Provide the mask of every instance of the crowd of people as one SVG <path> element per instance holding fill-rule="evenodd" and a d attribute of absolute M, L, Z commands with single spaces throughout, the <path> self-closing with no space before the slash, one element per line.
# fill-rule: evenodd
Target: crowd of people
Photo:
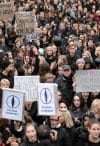
<path fill-rule="evenodd" d="M 37 30 L 39 34 L 39 38 L 37 40 L 33 40 L 27 37 L 27 35 L 23 36 L 17 36 L 16 31 L 16 21 L 14 16 L 12 22 L 8 22 L 0 20 L 0 146 L 69 146 L 100 146 L 100 92 L 88 92 L 76 93 L 76 83 L 75 74 L 77 70 L 81 70 L 100 69 L 100 4 L 99 0 L 14 0 L 14 11 L 17 12 L 23 11 L 28 12 L 32 11 L 35 13 L 37 20 Z M 24 117 L 23 121 L 19 121 L 4 119 L 1 118 L 2 108 L 2 88 L 14 88 L 14 76 L 29 76 L 40 75 L 40 83 L 56 83 L 58 86 L 57 94 L 58 108 L 56 116 L 38 116 L 38 106 L 37 101 L 32 102 L 30 101 L 25 102 L 24 113 Z"/>

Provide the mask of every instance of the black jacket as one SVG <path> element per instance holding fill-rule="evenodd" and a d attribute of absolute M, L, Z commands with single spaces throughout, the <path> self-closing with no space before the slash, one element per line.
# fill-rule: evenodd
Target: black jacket
<path fill-rule="evenodd" d="M 76 146 L 100 146 L 100 140 L 98 143 L 94 143 L 89 141 L 87 137 L 86 139 L 79 139 L 79 140 Z"/>
<path fill-rule="evenodd" d="M 38 146 L 59 146 L 55 144 L 49 140 L 45 140 L 43 141 L 39 143 L 38 142 Z"/>
<path fill-rule="evenodd" d="M 58 77 L 56 81 L 57 85 L 58 83 L 58 88 L 61 92 L 64 99 L 70 104 L 71 104 L 71 100 L 73 96 L 73 92 L 72 81 L 72 76 L 65 78 L 67 77 L 62 76 L 60 77 Z"/>
<path fill-rule="evenodd" d="M 26 141 L 22 143 L 21 142 L 20 146 L 38 146 L 38 142 L 33 142 L 35 143 L 32 142 Z"/>
<path fill-rule="evenodd" d="M 69 135 L 65 128 L 64 128 L 61 126 L 55 129 L 56 131 L 57 129 L 57 140 L 55 141 L 54 142 L 55 145 L 58 146 L 72 146 L 71 140 Z"/>

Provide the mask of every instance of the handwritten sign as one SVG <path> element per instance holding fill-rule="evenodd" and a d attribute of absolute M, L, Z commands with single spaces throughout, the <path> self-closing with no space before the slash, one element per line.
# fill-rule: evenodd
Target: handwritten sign
<path fill-rule="evenodd" d="M 7 119 L 21 121 L 23 120 L 23 116 L 24 106 L 25 93 L 23 92 L 12 89 L 3 89 L 3 94 L 2 109 L 2 118 Z"/>
<path fill-rule="evenodd" d="M 39 33 L 36 31 L 34 31 L 34 33 L 30 35 L 26 35 L 26 40 L 28 41 L 30 41 L 35 40 L 33 41 L 39 40 Z"/>
<path fill-rule="evenodd" d="M 36 25 L 36 17 L 34 13 L 35 12 L 17 12 L 15 13 L 16 25 L 16 31 L 17 35 L 29 35 L 34 34 L 34 32 Z"/>
<path fill-rule="evenodd" d="M 76 92 L 100 92 L 100 70 L 80 70 L 76 72 Z"/>
<path fill-rule="evenodd" d="M 37 95 L 38 97 L 37 93 L 38 89 L 36 88 L 38 88 L 38 84 L 40 81 L 40 80 L 39 76 L 15 76 L 14 79 L 14 88 L 18 90 L 21 90 L 26 92 L 25 99 L 25 101 L 37 101 Z"/>
<path fill-rule="evenodd" d="M 38 114 L 41 115 L 49 116 L 52 115 L 56 115 L 57 100 L 56 95 L 57 88 L 57 84 L 47 83 L 42 83 L 38 84 Z"/>
<path fill-rule="evenodd" d="M 12 20 L 14 16 L 14 2 L 12 1 L 10 2 L 0 3 L 0 21 L 12 21 Z"/>

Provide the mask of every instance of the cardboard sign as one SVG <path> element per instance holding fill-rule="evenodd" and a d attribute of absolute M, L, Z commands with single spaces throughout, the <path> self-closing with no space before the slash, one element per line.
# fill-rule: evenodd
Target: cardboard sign
<path fill-rule="evenodd" d="M 25 93 L 23 92 L 11 89 L 3 89 L 2 108 L 2 118 L 7 119 L 21 121 L 23 120 L 23 116 L 24 106 Z"/>
<path fill-rule="evenodd" d="M 56 94 L 57 88 L 57 84 L 47 83 L 41 83 L 39 84 L 38 85 L 38 114 L 40 115 L 47 116 L 56 115 L 56 113 L 57 107 L 56 109 L 57 105 L 57 99 Z"/>
<path fill-rule="evenodd" d="M 12 0 L 11 2 L 1 3 L 0 4 L 0 21 L 12 21 L 12 20 L 14 16 L 14 3 Z"/>
<path fill-rule="evenodd" d="M 34 34 L 34 32 L 36 25 L 36 17 L 34 13 L 35 12 L 17 12 L 15 13 L 16 25 L 16 34 L 19 35 L 29 35 Z"/>
<path fill-rule="evenodd" d="M 76 92 L 100 92 L 100 70 L 80 70 L 76 72 Z"/>
<path fill-rule="evenodd" d="M 37 93 L 38 89 L 36 88 L 38 88 L 38 84 L 40 81 L 40 80 L 39 76 L 15 76 L 14 79 L 14 88 L 18 90 L 25 91 L 26 92 L 25 97 L 25 101 L 37 101 L 37 95 L 38 97 Z"/>

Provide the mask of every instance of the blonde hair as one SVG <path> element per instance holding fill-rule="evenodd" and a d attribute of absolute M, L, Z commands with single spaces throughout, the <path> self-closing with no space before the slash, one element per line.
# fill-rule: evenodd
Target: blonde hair
<path fill-rule="evenodd" d="M 1 79 L 0 83 L 0 87 L 7 86 L 9 87 L 10 85 L 10 81 L 7 79 Z M 4 84 L 6 85 L 3 85 Z"/>
<path fill-rule="evenodd" d="M 98 58 L 100 56 L 99 49 L 100 51 L 100 46 L 99 46 L 98 47 L 97 46 L 95 50 L 95 54 Z"/>
<path fill-rule="evenodd" d="M 46 58 L 48 54 L 47 53 L 48 50 L 50 49 L 52 51 L 52 55 L 53 55 L 53 51 L 52 46 L 49 46 L 45 48 L 45 56 Z"/>
<path fill-rule="evenodd" d="M 100 113 L 100 99 L 94 99 L 91 105 L 91 111 L 95 113 Z"/>
<path fill-rule="evenodd" d="M 65 55 L 59 55 L 58 60 L 58 65 L 65 64 L 67 63 L 67 60 Z"/>
<path fill-rule="evenodd" d="M 84 54 L 86 58 L 87 56 L 93 63 L 93 59 L 90 51 L 86 50 L 85 50 L 82 55 L 84 59 Z"/>
<path fill-rule="evenodd" d="M 52 78 L 53 79 L 55 79 L 55 75 L 54 75 L 51 73 L 46 73 L 45 76 L 45 80 L 47 81 Z"/>
<path fill-rule="evenodd" d="M 70 111 L 66 109 L 65 111 L 61 111 L 63 116 L 64 116 L 64 120 L 65 120 L 66 127 L 70 128 L 74 126 L 74 124 Z"/>

